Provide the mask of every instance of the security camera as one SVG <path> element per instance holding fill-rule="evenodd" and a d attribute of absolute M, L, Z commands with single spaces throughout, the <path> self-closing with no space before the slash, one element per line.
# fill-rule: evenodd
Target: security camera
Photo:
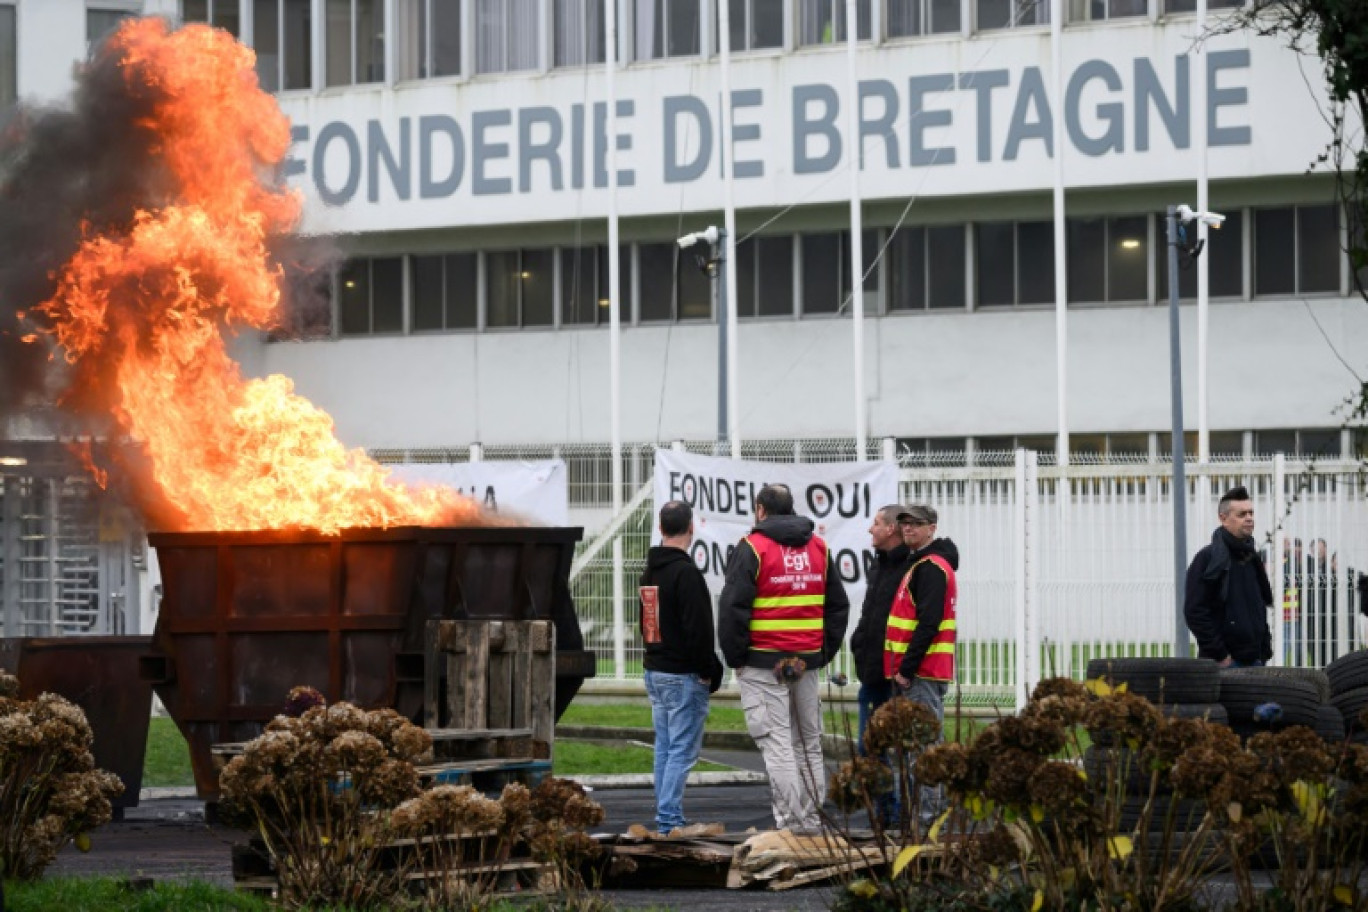
<path fill-rule="evenodd" d="M 720 235 L 719 230 L 714 226 L 710 226 L 701 232 L 694 232 L 679 238 L 677 242 L 681 249 L 686 249 L 695 245 L 701 241 L 713 245 L 717 243 Z"/>
<path fill-rule="evenodd" d="M 1208 211 L 1196 212 L 1185 204 L 1177 207 L 1177 216 L 1184 222 L 1196 220 L 1214 229 L 1219 229 L 1225 220 L 1225 216 L 1218 213 Z"/>

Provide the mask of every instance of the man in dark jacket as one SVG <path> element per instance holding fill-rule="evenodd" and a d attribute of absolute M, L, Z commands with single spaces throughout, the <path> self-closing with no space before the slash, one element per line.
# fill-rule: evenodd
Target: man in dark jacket
<path fill-rule="evenodd" d="M 710 694 L 719 688 L 724 670 L 714 651 L 714 628 L 711 598 L 705 580 L 687 551 L 693 537 L 692 509 L 686 502 L 672 501 L 662 506 L 658 521 L 663 543 L 650 549 L 639 586 L 640 628 L 644 642 L 645 685 L 651 704 L 655 736 L 654 779 L 657 830 L 664 833 L 688 824 L 681 808 L 686 780 L 700 753 Z"/>
<path fill-rule="evenodd" d="M 851 649 L 860 686 L 858 692 L 858 746 L 863 753 L 863 736 L 870 714 L 892 696 L 890 681 L 884 672 L 884 643 L 889 611 L 905 570 L 909 549 L 904 542 L 897 518 L 906 509 L 900 505 L 889 505 L 877 510 L 869 531 L 875 555 L 875 562 L 868 575 L 860 617 L 850 640 Z"/>
<path fill-rule="evenodd" d="M 782 485 L 766 485 L 755 497 L 756 523 L 751 533 L 740 541 L 728 561 L 724 587 L 719 602 L 719 639 L 725 662 L 735 670 L 748 730 L 762 753 L 771 787 L 772 807 L 777 827 L 810 832 L 820 831 L 819 810 L 827 792 L 820 737 L 822 722 L 816 672 L 839 652 L 846 630 L 850 603 L 825 542 L 813 535 L 814 522 L 794 514 L 792 493 Z"/>
<path fill-rule="evenodd" d="M 1217 661 L 1222 667 L 1264 665 L 1272 656 L 1272 639 L 1267 616 L 1267 609 L 1275 603 L 1266 571 L 1254 545 L 1254 508 L 1248 492 L 1242 485 L 1226 492 L 1219 501 L 1218 514 L 1220 525 L 1213 534 L 1211 543 L 1195 555 L 1186 575 L 1184 614 L 1187 625 L 1199 644 L 1199 655 Z"/>

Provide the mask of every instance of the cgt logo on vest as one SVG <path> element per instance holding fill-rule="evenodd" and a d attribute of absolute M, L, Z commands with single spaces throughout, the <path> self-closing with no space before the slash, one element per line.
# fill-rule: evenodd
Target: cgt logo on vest
<path fill-rule="evenodd" d="M 790 573 L 806 573 L 811 571 L 811 562 L 807 553 L 793 548 L 783 547 L 782 558 L 785 570 Z"/>

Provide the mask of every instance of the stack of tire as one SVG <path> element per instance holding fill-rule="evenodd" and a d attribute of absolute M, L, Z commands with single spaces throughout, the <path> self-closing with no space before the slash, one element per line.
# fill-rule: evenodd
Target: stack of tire
<path fill-rule="evenodd" d="M 1338 713 L 1342 732 L 1354 743 L 1368 744 L 1368 719 L 1361 719 L 1361 715 L 1368 706 L 1368 650 L 1359 650 L 1342 656 L 1331 663 L 1325 670 L 1329 693 L 1329 703 Z"/>
<path fill-rule="evenodd" d="M 1217 664 L 1206 659 L 1160 658 L 1105 658 L 1089 661 L 1086 674 L 1089 680 L 1100 679 L 1115 687 L 1125 684 L 1127 692 L 1146 698 L 1170 718 L 1204 719 L 1219 724 L 1227 724 L 1227 711 L 1220 702 L 1221 678 Z M 1123 806 L 1120 824 L 1123 829 L 1137 826 L 1149 794 L 1151 777 L 1142 767 L 1139 756 L 1123 745 L 1114 744 L 1106 732 L 1096 732 L 1083 758 L 1084 768 L 1090 779 L 1097 781 L 1122 769 L 1128 770 L 1126 785 L 1127 797 Z M 1155 831 L 1162 829 L 1170 809 L 1180 830 L 1201 820 L 1205 812 L 1204 801 L 1189 799 L 1174 799 L 1169 788 L 1161 784 L 1150 816 L 1150 828 Z"/>
<path fill-rule="evenodd" d="M 1244 739 L 1261 732 L 1278 731 L 1294 726 L 1303 726 L 1313 729 L 1327 741 L 1338 742 L 1344 739 L 1343 722 L 1336 707 L 1329 703 L 1330 687 L 1326 674 L 1318 669 L 1270 667 L 1223 668 L 1220 673 L 1220 701 L 1226 710 L 1231 728 Z"/>

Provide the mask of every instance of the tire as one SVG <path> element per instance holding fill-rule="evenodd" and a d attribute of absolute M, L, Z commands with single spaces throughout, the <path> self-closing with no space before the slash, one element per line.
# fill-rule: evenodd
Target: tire
<path fill-rule="evenodd" d="M 1368 650 L 1360 650 L 1345 654 L 1328 665 L 1325 670 L 1330 686 L 1332 697 L 1337 695 L 1368 686 Z"/>
<path fill-rule="evenodd" d="M 1319 669 L 1265 666 L 1259 667 L 1225 668 L 1221 670 L 1220 675 L 1244 676 L 1269 679 L 1300 680 L 1310 684 L 1315 688 L 1319 702 L 1323 704 L 1329 701 L 1331 692 L 1330 683 L 1326 673 Z"/>
<path fill-rule="evenodd" d="M 1356 743 L 1368 743 L 1368 732 L 1359 716 L 1368 706 L 1368 687 L 1361 687 L 1332 697 L 1331 704 L 1341 713 L 1347 738 Z"/>
<path fill-rule="evenodd" d="M 1230 725 L 1229 716 L 1225 707 L 1219 703 L 1179 703 L 1158 706 L 1159 711 L 1168 718 L 1181 719 L 1199 719 L 1222 725 Z M 1089 732 L 1093 744 L 1099 747 L 1109 748 L 1114 746 L 1112 733 L 1107 731 Z"/>
<path fill-rule="evenodd" d="M 1126 748 L 1091 746 L 1085 750 L 1082 760 L 1083 768 L 1094 790 L 1102 788 L 1100 783 L 1125 772 L 1125 793 L 1129 796 L 1145 796 L 1150 792 L 1151 773 L 1143 767 L 1140 753 Z M 1167 795 L 1173 790 L 1162 778 L 1157 788 L 1157 794 Z"/>
<path fill-rule="evenodd" d="M 1220 684 L 1217 663 L 1208 659 L 1157 658 L 1102 658 L 1089 661 L 1086 673 L 1088 679 L 1108 679 L 1114 684 L 1126 683 L 1128 691 L 1146 698 L 1157 704 L 1207 704 L 1217 702 Z"/>
<path fill-rule="evenodd" d="M 1334 705 L 1326 703 L 1318 708 L 1316 724 L 1314 728 L 1316 734 L 1329 743 L 1339 743 L 1344 741 L 1346 729 L 1343 715 Z"/>
<path fill-rule="evenodd" d="M 1175 832 L 1189 832 L 1196 829 L 1206 813 L 1206 804 L 1202 799 L 1178 798 L 1171 796 L 1156 795 L 1155 803 L 1149 823 L 1148 832 L 1159 832 L 1164 829 L 1167 815 L 1172 811 L 1175 823 Z M 1139 825 L 1146 800 L 1144 796 L 1126 797 L 1121 809 L 1118 831 L 1124 833 L 1135 830 Z"/>
<path fill-rule="evenodd" d="M 1314 728 L 1320 703 L 1315 687 L 1306 681 L 1288 677 L 1252 676 L 1237 670 L 1233 672 L 1223 671 L 1220 675 L 1221 690 L 1220 701 L 1227 711 L 1231 728 L 1246 737 L 1259 731 L 1275 731 L 1296 725 Z M 1276 702 L 1281 708 L 1281 716 L 1276 721 L 1265 723 L 1255 719 L 1254 712 L 1257 706 Z"/>

